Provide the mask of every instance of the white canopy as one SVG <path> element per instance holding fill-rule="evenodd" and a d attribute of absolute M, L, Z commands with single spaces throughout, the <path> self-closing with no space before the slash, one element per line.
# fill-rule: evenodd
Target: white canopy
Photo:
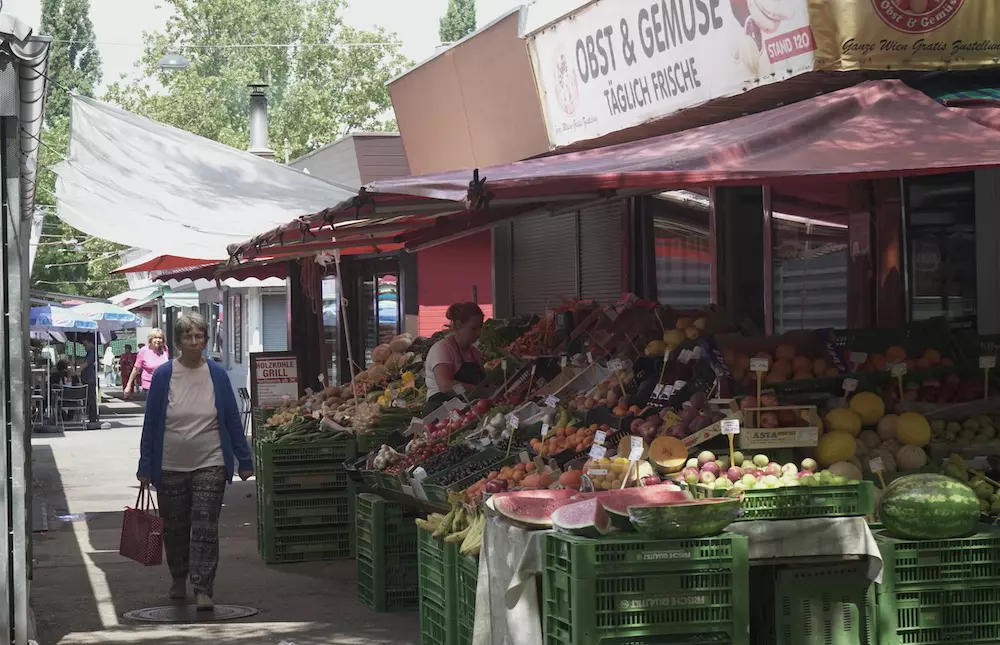
<path fill-rule="evenodd" d="M 329 182 L 256 156 L 125 111 L 100 101 L 73 95 L 69 158 L 56 166 L 58 217 L 87 234 L 127 245 L 140 247 L 156 253 L 214 260 L 227 259 L 226 247 L 250 238 L 303 215 L 315 213 L 355 196 L 356 190 Z"/>

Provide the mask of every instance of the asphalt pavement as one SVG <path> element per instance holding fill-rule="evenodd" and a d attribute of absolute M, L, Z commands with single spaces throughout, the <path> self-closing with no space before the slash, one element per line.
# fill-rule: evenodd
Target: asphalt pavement
<path fill-rule="evenodd" d="M 186 645 L 197 643 L 224 645 L 406 645 L 420 643 L 417 612 L 378 614 L 357 603 L 354 560 L 273 566 L 264 566 L 256 552 L 256 493 L 254 481 L 233 483 L 228 489 L 220 525 L 221 557 L 215 595 L 216 603 L 257 607 L 259 615 L 238 621 L 187 625 L 154 625 L 125 620 L 123 614 L 136 609 L 168 605 L 169 576 L 165 566 L 145 568 L 118 555 L 123 509 L 134 504 L 138 493 L 135 477 L 143 404 L 112 399 L 102 405 L 102 420 L 111 421 L 111 429 L 36 435 L 32 442 L 36 531 L 33 535 L 34 572 L 31 587 L 31 605 L 35 614 L 38 645 L 128 644 L 133 645 Z"/>

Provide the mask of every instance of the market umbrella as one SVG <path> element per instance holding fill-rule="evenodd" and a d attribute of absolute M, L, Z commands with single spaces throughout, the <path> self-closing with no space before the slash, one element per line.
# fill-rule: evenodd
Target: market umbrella
<path fill-rule="evenodd" d="M 93 302 L 79 305 L 68 310 L 78 317 L 94 322 L 100 330 L 106 331 L 135 328 L 141 324 L 141 318 L 135 314 L 124 308 L 114 304 Z"/>
<path fill-rule="evenodd" d="M 97 332 L 99 328 L 97 322 L 83 317 L 69 309 L 55 306 L 44 305 L 31 308 L 29 312 L 29 327 L 31 331 L 84 332 Z"/>

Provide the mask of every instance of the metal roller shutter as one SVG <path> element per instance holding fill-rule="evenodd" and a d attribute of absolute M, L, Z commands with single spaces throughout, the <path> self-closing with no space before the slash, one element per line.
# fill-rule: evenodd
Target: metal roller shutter
<path fill-rule="evenodd" d="M 591 299 L 604 304 L 616 302 L 622 294 L 622 250 L 625 236 L 623 218 L 624 202 L 616 201 L 581 210 L 579 220 L 580 298 Z"/>
<path fill-rule="evenodd" d="M 286 297 L 282 295 L 263 295 L 262 300 L 262 343 L 264 351 L 287 351 L 287 330 Z"/>
<path fill-rule="evenodd" d="M 578 249 L 577 226 L 577 213 L 548 217 L 526 217 L 515 220 L 512 225 L 512 295 L 514 315 L 541 314 L 549 307 L 556 305 L 565 297 L 575 297 L 579 290 L 577 266 Z"/>

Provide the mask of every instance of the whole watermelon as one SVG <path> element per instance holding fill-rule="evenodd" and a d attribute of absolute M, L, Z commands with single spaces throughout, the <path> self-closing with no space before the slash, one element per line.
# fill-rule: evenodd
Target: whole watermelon
<path fill-rule="evenodd" d="M 971 534 L 976 530 L 980 513 L 980 506 L 975 492 L 963 483 L 942 475 L 932 474 L 913 474 L 898 478 L 887 487 L 881 497 L 879 513 L 883 525 L 889 532 L 906 539 L 943 539 L 960 537 Z"/>

